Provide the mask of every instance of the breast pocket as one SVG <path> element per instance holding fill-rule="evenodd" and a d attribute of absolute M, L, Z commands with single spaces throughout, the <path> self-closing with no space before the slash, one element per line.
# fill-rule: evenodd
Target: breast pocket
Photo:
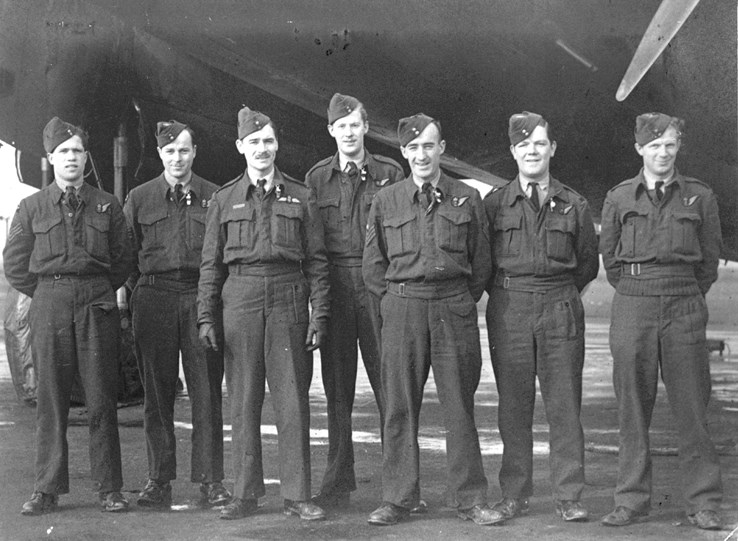
<path fill-rule="evenodd" d="M 138 223 L 140 224 L 142 236 L 141 244 L 144 249 L 151 247 L 159 247 L 172 240 L 166 238 L 164 227 L 164 221 L 169 217 L 165 208 L 154 211 L 142 212 L 138 214 Z"/>
<path fill-rule="evenodd" d="M 671 224 L 670 231 L 672 252 L 677 254 L 688 255 L 700 255 L 699 239 L 698 235 L 702 220 L 698 214 L 692 213 L 680 213 L 674 212 L 671 217 Z"/>
<path fill-rule="evenodd" d="M 574 243 L 576 226 L 575 217 L 569 218 L 569 215 L 552 217 L 545 225 L 546 233 L 546 243 L 547 257 L 552 260 L 566 263 L 571 261 L 574 256 Z"/>
<path fill-rule="evenodd" d="M 243 207 L 238 209 L 232 209 L 222 218 L 222 222 L 225 226 L 226 234 L 226 240 L 224 248 L 224 252 L 241 251 L 244 249 L 250 251 L 254 249 L 256 244 L 256 223 L 254 217 L 254 208 Z"/>
<path fill-rule="evenodd" d="M 633 257 L 645 252 L 647 248 L 648 219 L 648 215 L 645 211 L 635 210 L 624 214 L 621 219 L 621 231 L 619 255 L 627 257 Z"/>
<path fill-rule="evenodd" d="M 110 253 L 108 240 L 110 225 L 110 213 L 97 213 L 86 218 L 86 232 L 85 247 L 88 253 L 99 260 L 105 261 L 109 261 Z"/>
<path fill-rule="evenodd" d="M 471 215 L 467 212 L 443 206 L 437 209 L 439 218 L 436 222 L 436 237 L 440 248 L 448 252 L 465 252 L 467 243 L 469 223 L 471 222 Z"/>
<path fill-rule="evenodd" d="M 191 251 L 200 252 L 203 246 L 206 223 L 206 214 L 202 212 L 198 212 L 196 213 L 188 213 L 188 218 L 187 223 L 188 227 L 187 244 L 189 250 Z"/>
<path fill-rule="evenodd" d="M 409 212 L 399 216 L 385 217 L 382 223 L 386 241 L 388 254 L 390 257 L 397 256 L 401 256 L 413 252 L 416 248 L 419 242 L 418 233 L 418 228 L 415 214 Z"/>
<path fill-rule="evenodd" d="M 494 248 L 495 254 L 498 259 L 502 257 L 519 255 L 522 238 L 522 215 L 503 215 L 496 217 L 494 225 Z"/>
<path fill-rule="evenodd" d="M 303 216 L 302 206 L 294 203 L 277 204 L 274 205 L 273 216 L 273 240 L 275 245 L 285 248 L 301 248 L 301 239 L 300 232 Z"/>
<path fill-rule="evenodd" d="M 65 249 L 65 234 L 64 227 L 61 216 L 60 216 L 32 222 L 32 228 L 35 238 L 34 250 L 38 252 L 36 255 L 41 261 L 64 253 Z"/>

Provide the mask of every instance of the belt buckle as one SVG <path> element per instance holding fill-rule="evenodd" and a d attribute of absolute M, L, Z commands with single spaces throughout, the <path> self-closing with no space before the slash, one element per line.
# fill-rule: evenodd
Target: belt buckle
<path fill-rule="evenodd" d="M 400 296 L 405 296 L 405 283 L 399 283 L 398 286 L 398 291 Z"/>
<path fill-rule="evenodd" d="M 631 270 L 631 275 L 635 276 L 639 276 L 641 273 L 641 267 L 640 263 L 632 263 L 630 264 Z"/>
<path fill-rule="evenodd" d="M 503 280 L 503 289 L 509 289 L 510 283 L 510 278 L 507 276 L 505 276 Z"/>

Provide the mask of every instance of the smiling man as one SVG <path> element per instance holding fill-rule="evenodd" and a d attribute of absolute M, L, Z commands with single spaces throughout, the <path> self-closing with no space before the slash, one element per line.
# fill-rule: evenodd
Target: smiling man
<path fill-rule="evenodd" d="M 494 274 L 488 286 L 489 297 L 486 316 L 491 357 L 499 396 L 498 421 L 504 448 L 499 478 L 503 499 L 493 507 L 509 518 L 528 513 L 528 498 L 533 494 L 533 419 L 537 377 L 539 382 L 550 430 L 550 462 L 553 496 L 558 514 L 566 521 L 585 521 L 589 514 L 580 499 L 584 484 L 584 442 L 580 416 L 584 354 L 584 314 L 579 292 L 597 275 L 599 264 L 595 231 L 588 204 L 585 199 L 550 175 L 549 167 L 557 146 L 548 123 L 539 114 L 524 112 L 512 116 L 509 121 L 510 151 L 518 166 L 518 177 L 502 188 L 489 194 L 484 201 L 490 228 Z"/>
<path fill-rule="evenodd" d="M 257 499 L 265 494 L 261 439 L 261 413 L 268 382 L 275 413 L 279 444 L 280 491 L 284 499 L 284 513 L 306 520 L 325 519 L 324 509 L 310 501 L 309 389 L 313 372 L 312 353 L 325 340 L 329 307 L 328 267 L 325 252 L 322 225 L 313 193 L 301 183 L 284 175 L 274 166 L 279 146 L 275 125 L 268 116 L 245 107 L 238 113 L 238 136 L 236 147 L 246 160 L 246 171 L 215 193 L 208 211 L 198 294 L 198 322 L 200 339 L 207 348 L 223 349 L 232 423 L 232 457 L 235 482 L 232 501 L 220 512 L 221 519 L 240 519 L 257 511 Z M 224 337 L 219 339 L 216 326 L 222 309 Z"/>
<path fill-rule="evenodd" d="M 317 163 L 306 175 L 306 184 L 315 192 L 324 228 L 331 280 L 331 315 L 326 343 L 321 349 L 321 371 L 327 402 L 329 444 L 327 465 L 320 491 L 312 500 L 323 506 L 342 507 L 349 503 L 350 492 L 356 489 L 351 416 L 354 402 L 357 368 L 357 340 L 369 381 L 373 389 L 379 413 L 380 431 L 384 421 L 384 401 L 382 396 L 380 374 L 380 340 L 377 298 L 367 293 L 361 273 L 361 264 L 368 213 L 378 191 L 404 178 L 400 165 L 386 157 L 370 154 L 363 144 L 369 127 L 365 107 L 356 98 L 335 93 L 328 107 L 328 131 L 335 140 L 338 153 Z"/>
<path fill-rule="evenodd" d="M 3 254 L 6 277 L 13 287 L 31 297 L 30 322 L 33 351 L 38 372 L 36 450 L 36 478 L 33 495 L 22 507 L 22 515 L 36 515 L 56 510 L 59 495 L 69 492 L 68 452 L 66 434 L 72 385 L 78 373 L 81 378 L 89 420 L 91 474 L 103 511 L 118 512 L 128 509 L 128 503 L 120 492 L 123 483 L 117 417 L 119 316 L 115 294 L 133 268 L 134 261 L 123 212 L 116 198 L 83 182 L 89 136 L 84 130 L 54 117 L 44 128 L 43 143 L 54 172 L 54 182 L 39 192 L 22 200 L 14 217 Z"/>
<path fill-rule="evenodd" d="M 600 247 L 609 282 L 615 287 L 610 334 L 610 346 L 614 363 L 613 381 L 619 406 L 620 437 L 618 478 L 615 490 L 615 509 L 601 520 L 607 526 L 625 526 L 647 515 L 651 505 L 652 471 L 648 434 L 660 371 L 679 432 L 679 452 L 688 521 L 702 529 L 721 529 L 718 511 L 723 496 L 718 456 L 707 429 L 706 411 L 711 387 L 708 354 L 705 343 L 708 312 L 704 297 L 716 279 L 722 239 L 716 197 L 707 185 L 695 179 L 681 175 L 676 168 L 675 161 L 682 143 L 683 120 L 660 113 L 648 113 L 636 117 L 635 149 L 642 158 L 643 167 L 637 176 L 621 183 L 608 192 L 603 208 Z"/>
<path fill-rule="evenodd" d="M 490 248 L 486 218 L 479 193 L 458 180 L 446 176 L 439 167 L 445 146 L 439 122 L 423 113 L 399 120 L 398 133 L 402 153 L 412 171 L 411 177 L 377 193 L 369 216 L 362 270 L 367 289 L 381 300 L 382 334 L 381 378 L 386 400 L 382 476 L 383 504 L 369 515 L 369 524 L 392 525 L 407 517 L 420 503 L 418 423 L 425 382 L 432 366 L 447 433 L 446 441 L 448 469 L 448 505 L 457 508 L 457 517 L 483 525 L 501 523 L 506 517 L 487 506 L 487 485 L 474 418 L 474 397 L 481 374 L 481 355 L 476 307 L 490 274 Z"/>
<path fill-rule="evenodd" d="M 130 226 L 138 259 L 138 271 L 128 280 L 133 290 L 131 302 L 136 353 L 145 391 L 144 427 L 148 460 L 148 483 L 138 497 L 138 506 L 168 508 L 172 502 L 171 483 L 176 477 L 176 438 L 174 430 L 174 409 L 181 351 L 182 365 L 192 410 L 192 445 L 190 481 L 200 484 L 201 497 L 208 505 L 225 505 L 231 496 L 223 486 L 223 444 L 221 396 L 223 373 L 222 352 L 202 347 L 198 338 L 196 302 L 201 250 L 204 238 L 206 214 L 210 199 L 218 187 L 193 173 L 192 166 L 197 152 L 193 129 L 174 120 L 158 123 L 156 131 L 157 148 L 164 170 L 162 174 L 131 191 L 123 209 Z"/>

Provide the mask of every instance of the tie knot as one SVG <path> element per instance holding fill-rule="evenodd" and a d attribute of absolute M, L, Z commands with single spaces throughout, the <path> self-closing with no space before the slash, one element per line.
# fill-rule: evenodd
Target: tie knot
<path fill-rule="evenodd" d="M 425 182 L 422 186 L 422 188 L 421 188 L 424 194 L 427 194 L 431 192 L 432 190 L 432 186 L 430 182 Z"/>
<path fill-rule="evenodd" d="M 69 205 L 72 209 L 76 210 L 79 204 L 79 201 L 77 196 L 76 189 L 72 186 L 67 186 L 65 194 L 66 194 L 66 200 Z"/>
<path fill-rule="evenodd" d="M 257 180 L 257 186 L 262 189 L 264 189 L 266 184 L 266 179 L 262 178 Z"/>
<path fill-rule="evenodd" d="M 357 175 L 358 171 L 358 167 L 354 161 L 349 161 L 346 166 L 345 170 L 348 174 L 348 175 L 352 177 Z"/>
<path fill-rule="evenodd" d="M 530 201 L 534 209 L 537 211 L 540 209 L 540 202 L 537 188 L 538 186 L 538 182 L 529 182 L 528 185 L 530 189 Z"/>

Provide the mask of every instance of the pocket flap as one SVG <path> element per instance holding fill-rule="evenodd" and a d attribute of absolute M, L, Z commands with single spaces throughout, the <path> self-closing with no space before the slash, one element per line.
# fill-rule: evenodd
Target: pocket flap
<path fill-rule="evenodd" d="M 55 226 L 61 223 L 62 219 L 59 215 L 54 217 L 50 217 L 43 220 L 32 223 L 32 229 L 34 233 L 46 233 L 50 230 Z"/>
<path fill-rule="evenodd" d="M 406 213 L 399 216 L 395 216 L 385 217 L 383 220 L 383 225 L 389 227 L 398 228 L 416 218 L 414 213 Z"/>
<path fill-rule="evenodd" d="M 450 207 L 444 206 L 440 206 L 437 210 L 438 214 L 448 220 L 457 225 L 460 225 L 471 221 L 471 215 L 467 212 L 461 211 L 457 209 Z"/>
<path fill-rule="evenodd" d="M 522 215 L 504 215 L 496 218 L 494 226 L 496 230 L 500 230 L 504 231 L 516 229 L 521 229 L 522 225 Z"/>
<path fill-rule="evenodd" d="M 232 208 L 222 215 L 221 222 L 222 223 L 247 220 L 250 221 L 254 221 L 254 208 L 244 206 L 236 209 Z"/>
<path fill-rule="evenodd" d="M 166 208 L 156 210 L 143 213 L 139 213 L 138 218 L 138 222 L 142 225 L 151 225 L 168 217 L 168 214 Z"/>
<path fill-rule="evenodd" d="M 334 207 L 338 207 L 339 205 L 339 199 L 337 198 L 334 198 L 330 199 L 326 199 L 317 201 L 319 208 Z"/>

